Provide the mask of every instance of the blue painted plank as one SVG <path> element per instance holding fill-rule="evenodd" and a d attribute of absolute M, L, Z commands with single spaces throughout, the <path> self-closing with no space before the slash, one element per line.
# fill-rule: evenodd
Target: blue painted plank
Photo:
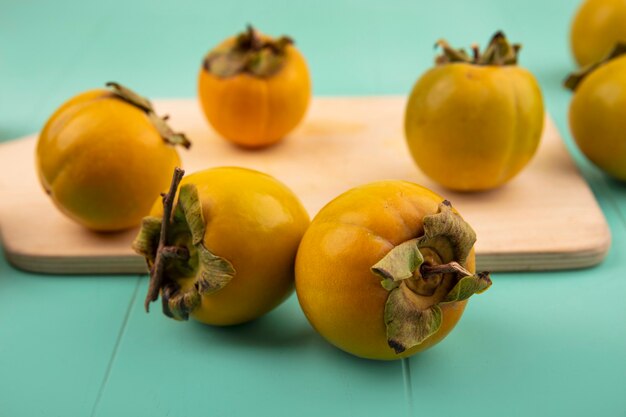
<path fill-rule="evenodd" d="M 591 269 L 538 274 L 532 273 L 493 274 L 493 287 L 471 300 L 464 316 L 455 330 L 441 345 L 410 360 L 412 390 L 416 416 L 424 415 L 515 416 L 618 416 L 626 412 L 626 399 L 623 394 L 626 381 L 626 304 L 622 301 L 626 288 L 626 266 L 623 255 L 626 248 L 626 236 L 614 209 L 603 206 L 614 234 L 612 247 L 604 263 Z"/>
<path fill-rule="evenodd" d="M 137 277 L 125 277 L 113 276 L 91 277 L 74 276 L 68 277 L 27 274 L 13 269 L 1 258 L 0 263 L 0 415 L 18 417 L 89 416 L 102 386 L 128 312 L 139 282 Z"/>
<path fill-rule="evenodd" d="M 291 297 L 287 302 L 263 318 L 244 325 L 224 328 L 206 326 L 195 322 L 176 322 L 163 316 L 155 303 L 149 316 L 143 309 L 142 302 L 146 285 L 142 285 L 142 291 L 138 295 L 110 377 L 95 415 L 99 417 L 130 415 L 135 417 L 208 415 L 217 416 L 240 416 L 253 414 L 260 416 L 355 416 L 406 415 L 408 411 L 403 379 L 401 362 L 380 362 L 357 359 L 334 348 L 313 331 L 300 310 L 295 297 Z"/>

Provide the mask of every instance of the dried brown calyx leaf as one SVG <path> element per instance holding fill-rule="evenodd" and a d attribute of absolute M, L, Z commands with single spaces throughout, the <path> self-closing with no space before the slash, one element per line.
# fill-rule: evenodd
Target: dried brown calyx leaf
<path fill-rule="evenodd" d="M 626 42 L 618 42 L 607 56 L 598 62 L 589 65 L 568 75 L 568 76 L 564 81 L 564 87 L 574 92 L 576 89 L 584 79 L 597 69 L 607 63 L 625 54 L 626 54 Z"/>
<path fill-rule="evenodd" d="M 278 72 L 284 65 L 286 58 L 286 48 L 294 43 L 290 37 L 284 36 L 274 39 L 266 37 L 262 37 L 256 29 L 249 25 L 246 31 L 238 35 L 233 45 L 217 48 L 209 53 L 205 58 L 203 64 L 203 69 L 218 77 L 226 78 L 244 73 L 263 78 L 270 77 Z"/>
<path fill-rule="evenodd" d="M 170 145 L 180 145 L 187 149 L 191 147 L 191 143 L 187 138 L 184 133 L 173 131 L 167 122 L 168 116 L 161 117 L 157 115 L 151 102 L 147 99 L 139 95 L 134 91 L 115 82 L 108 82 L 106 85 L 116 97 L 136 107 L 145 112 L 150 121 L 156 129 L 163 140 Z"/>
<path fill-rule="evenodd" d="M 440 203 L 438 213 L 424 217 L 424 235 L 402 243 L 394 248 L 372 267 L 372 272 L 381 277 L 381 284 L 389 293 L 385 306 L 384 317 L 387 333 L 388 345 L 398 353 L 419 345 L 438 331 L 442 322 L 442 304 L 466 300 L 474 294 L 483 292 L 492 284 L 488 273 L 474 274 L 467 270 L 465 264 L 476 239 L 474 231 L 452 208 L 448 201 Z"/>
<path fill-rule="evenodd" d="M 163 313 L 169 317 L 179 320 L 187 320 L 190 313 L 200 305 L 202 295 L 207 295 L 217 292 L 226 286 L 235 275 L 235 269 L 229 261 L 212 253 L 204 244 L 204 237 L 206 224 L 196 186 L 192 184 L 179 185 L 184 173 L 180 168 L 176 168 L 168 193 L 163 195 L 163 218 L 149 217 L 144 218 L 141 229 L 132 246 L 137 253 L 145 257 L 150 273 L 150 282 L 144 306 L 148 312 L 150 302 L 156 301 L 161 293 Z M 179 199 L 175 203 L 177 190 Z"/>
<path fill-rule="evenodd" d="M 442 53 L 436 57 L 435 61 L 437 65 L 443 65 L 453 63 L 466 63 L 475 65 L 492 66 L 517 65 L 519 52 L 521 48 L 521 44 L 510 44 L 502 31 L 499 31 L 494 34 L 485 50 L 481 53 L 478 46 L 475 43 L 471 48 L 471 54 L 462 48 L 458 49 L 452 48 L 447 41 L 442 39 L 436 42 L 435 46 L 442 48 Z"/>

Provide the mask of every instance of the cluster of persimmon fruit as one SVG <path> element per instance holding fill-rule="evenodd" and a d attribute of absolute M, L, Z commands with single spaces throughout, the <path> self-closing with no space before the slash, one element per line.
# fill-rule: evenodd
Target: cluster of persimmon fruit
<path fill-rule="evenodd" d="M 142 224 L 132 248 L 146 259 L 151 274 L 144 307 L 161 297 L 163 314 L 178 320 L 194 319 L 210 325 L 233 325 L 253 320 L 278 306 L 295 288 L 301 308 L 312 326 L 333 345 L 360 357 L 385 360 L 403 358 L 426 349 L 442 340 L 458 322 L 470 296 L 484 291 L 492 284 L 488 273 L 476 273 L 474 247 L 477 235 L 447 200 L 424 187 L 407 181 L 391 180 L 375 182 L 349 190 L 328 203 L 312 220 L 295 194 L 280 181 L 264 173 L 239 167 L 217 167 L 184 176 L 176 146 L 192 146 L 185 134 L 174 131 L 146 98 L 119 84 L 110 82 L 106 88 L 85 92 L 67 101 L 52 115 L 41 132 L 37 148 L 37 168 L 42 185 L 57 207 L 70 218 L 95 232 L 115 232 Z M 440 39 L 436 65 L 418 79 L 406 103 L 405 139 L 416 165 L 430 178 L 451 190 L 471 192 L 497 188 L 513 178 L 527 165 L 539 145 L 545 112 L 540 88 L 532 73 L 517 65 L 520 45 L 511 43 L 498 31 L 485 48 L 457 49 Z M 204 57 L 198 76 L 198 96 L 203 113 L 216 132 L 242 149 L 267 147 L 283 139 L 302 121 L 311 98 L 311 82 L 305 59 L 288 36 L 273 38 L 251 28 L 222 42 Z M 567 79 L 566 86 L 577 89 L 569 112 L 573 137 L 590 160 L 615 177 L 626 180 L 626 60 L 624 45 L 612 49 L 617 40 L 626 41 L 626 5 L 623 1 L 587 0 L 579 11 L 572 29 L 572 47 L 582 69 Z M 608 5 L 614 9 L 606 18 Z"/>

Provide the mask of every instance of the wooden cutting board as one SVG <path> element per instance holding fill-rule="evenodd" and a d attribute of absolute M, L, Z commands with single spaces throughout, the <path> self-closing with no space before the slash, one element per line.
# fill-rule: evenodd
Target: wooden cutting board
<path fill-rule="evenodd" d="M 494 191 L 471 194 L 454 193 L 439 187 L 424 176 L 413 163 L 406 148 L 402 129 L 405 99 L 400 97 L 334 98 L 315 98 L 303 124 L 286 140 L 272 148 L 256 151 L 245 151 L 222 140 L 207 125 L 195 100 L 169 100 L 155 102 L 158 114 L 169 114 L 172 127 L 187 133 L 193 143 L 191 151 L 180 150 L 187 174 L 208 167 L 234 165 L 253 168 L 274 175 L 297 193 L 312 216 L 328 201 L 351 187 L 380 179 L 404 179 L 429 187 L 449 199 L 476 230 L 478 238 L 476 249 L 479 268 L 492 271 L 536 270 L 581 268 L 600 263 L 610 246 L 610 232 L 604 217 L 592 193 L 571 159 L 553 123 L 547 118 L 541 144 L 536 156 L 522 173 L 506 186 Z M 0 145 L 0 196 L 0 226 L 6 258 L 14 265 L 28 271 L 71 274 L 124 273 L 146 273 L 143 260 L 129 249 L 137 230 L 111 234 L 98 234 L 85 230 L 60 214 L 39 186 L 34 165 L 35 135 Z"/>

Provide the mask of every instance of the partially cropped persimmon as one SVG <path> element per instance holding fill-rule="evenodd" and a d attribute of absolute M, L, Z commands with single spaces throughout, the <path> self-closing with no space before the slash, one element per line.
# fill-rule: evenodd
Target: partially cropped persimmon
<path fill-rule="evenodd" d="M 615 48 L 604 60 L 588 67 L 569 76 L 565 85 L 574 92 L 569 109 L 569 124 L 572 135 L 581 152 L 598 167 L 611 176 L 622 181 L 626 181 L 626 43 L 620 43 Z"/>
<path fill-rule="evenodd" d="M 170 175 L 175 166 L 180 165 L 180 159 L 174 145 L 180 144 L 188 148 L 190 144 L 184 135 L 172 131 L 163 119 L 158 117 L 149 101 L 119 84 L 109 83 L 110 90 L 101 89 L 88 91 L 68 100 L 52 115 L 39 135 L 36 153 L 36 164 L 41 184 L 54 203 L 64 214 L 87 228 L 99 231 L 115 231 L 137 226 L 149 211 L 155 198 L 168 187 Z"/>
<path fill-rule="evenodd" d="M 626 0 L 584 0 L 577 11 L 572 23 L 570 35 L 570 41 L 573 54 L 579 66 L 584 67 L 598 62 L 611 52 L 617 42 L 626 43 Z"/>
<path fill-rule="evenodd" d="M 424 187 L 404 181 L 382 181 L 361 186 L 348 191 L 327 204 L 315 217 L 302 239 L 296 259 L 296 292 L 303 311 L 312 326 L 332 344 L 345 351 L 364 358 L 384 360 L 400 359 L 424 350 L 441 341 L 457 324 L 471 295 L 485 290 L 492 284 L 487 273 L 475 274 L 474 243 L 476 239 L 474 231 L 444 199 Z"/>
<path fill-rule="evenodd" d="M 199 74 L 198 93 L 201 106 L 206 117 L 215 130 L 226 139 L 238 145 L 249 148 L 265 147 L 281 140 L 302 120 L 308 106 L 311 95 L 311 82 L 305 59 L 293 44 L 292 39 L 284 36 L 276 39 L 261 34 L 249 26 L 247 31 L 224 41 L 206 56 Z"/>

